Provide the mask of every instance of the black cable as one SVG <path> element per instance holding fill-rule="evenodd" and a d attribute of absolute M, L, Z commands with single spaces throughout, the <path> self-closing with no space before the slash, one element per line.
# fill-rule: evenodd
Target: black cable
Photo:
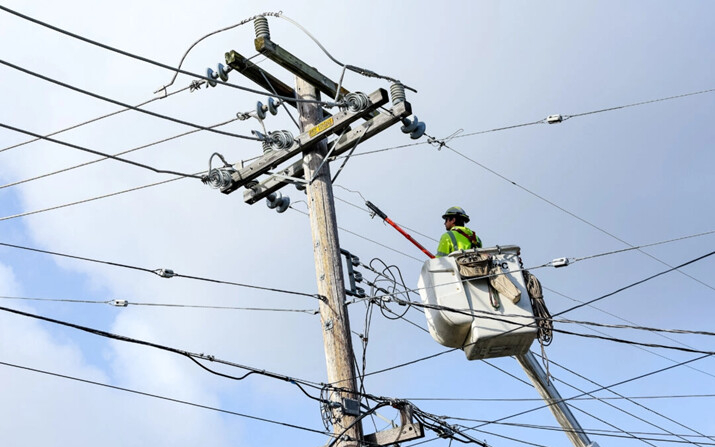
<path fill-rule="evenodd" d="M 159 169 L 137 162 L 98 151 L 44 136 L 23 129 L 17 128 L 0 122 L 0 127 L 1 127 L 38 138 L 47 141 L 94 154 L 139 167 L 150 170 L 156 173 L 179 175 L 177 176 L 201 179 L 201 176 L 173 171 Z"/>
<path fill-rule="evenodd" d="M 30 211 L 9 216 L 1 217 L 0 221 L 3 221 L 27 216 L 46 212 L 54 210 L 68 207 L 93 201 L 107 198 L 130 192 L 132 192 L 160 185 L 184 179 L 187 177 L 176 177 L 171 179 L 153 183 L 115 192 L 73 202 L 67 203 L 38 210 Z"/>
<path fill-rule="evenodd" d="M 555 317 L 593 303 L 640 284 L 672 271 L 676 270 L 693 263 L 706 258 L 715 254 L 715 250 L 709 253 L 671 268 L 626 286 L 604 295 L 557 313 L 552 316 Z"/>
<path fill-rule="evenodd" d="M 288 427 L 316 433 L 323 435 L 332 436 L 331 434 L 321 431 L 288 423 L 262 418 L 232 411 L 190 402 L 182 400 L 159 395 L 117 386 L 52 372 L 0 361 L 1 365 L 66 379 L 79 382 L 103 387 L 168 401 L 181 404 L 209 410 L 264 422 Z"/>
<path fill-rule="evenodd" d="M 132 109 L 124 108 L 119 110 L 79 123 L 63 129 L 49 133 L 44 136 L 53 136 L 70 130 L 75 129 L 94 122 L 125 112 Z M 174 95 L 190 88 L 191 87 L 185 87 L 161 97 L 156 97 L 134 106 L 138 108 L 158 100 Z M 2 152 L 28 144 L 38 141 L 41 139 L 35 138 L 0 149 L 0 152 Z"/>
<path fill-rule="evenodd" d="M 71 328 L 99 336 L 107 338 L 154 348 L 172 353 L 181 355 L 188 358 L 203 369 L 215 375 L 239 381 L 244 379 L 250 375 L 257 374 L 283 381 L 296 385 L 302 392 L 312 399 L 319 400 L 319 399 L 309 395 L 300 385 L 306 385 L 320 390 L 320 385 L 306 380 L 294 378 L 265 370 L 259 369 L 220 359 L 210 355 L 194 353 L 176 348 L 120 335 L 68 322 L 47 317 L 18 310 L 0 306 L 0 311 L 11 313 Z M 225 374 L 213 370 L 207 367 L 199 361 L 199 359 L 242 369 L 249 371 L 244 375 L 239 377 Z"/>
<path fill-rule="evenodd" d="M 487 171 L 510 183 L 537 198 L 556 208 L 595 229 L 624 244 L 630 247 L 634 247 L 635 246 L 600 227 L 571 212 L 551 201 L 520 185 L 501 174 L 495 171 L 454 149 L 448 146 L 446 146 L 449 150 L 473 163 Z M 715 287 L 708 284 L 684 272 L 680 271 L 678 272 L 705 286 L 714 291 Z M 639 249 L 638 251 L 664 265 L 671 267 L 671 265 L 652 255 Z"/>
<path fill-rule="evenodd" d="M 13 248 L 58 256 L 85 261 L 103 264 L 146 272 L 165 277 L 179 277 L 196 280 L 221 284 L 230 285 L 268 291 L 297 295 L 320 299 L 324 299 L 320 295 L 275 288 L 259 286 L 241 283 L 233 282 L 180 274 L 167 270 L 161 269 L 152 269 L 107 261 L 66 254 L 6 243 L 0 241 L 0 246 L 4 246 Z"/>
<path fill-rule="evenodd" d="M 259 308 L 226 306 L 202 305 L 189 304 L 136 302 L 125 300 L 91 300 L 69 299 L 46 298 L 32 297 L 4 296 L 0 296 L 0 299 L 29 301 L 52 302 L 58 302 L 82 304 L 96 304 L 111 305 L 116 307 L 135 306 L 160 307 L 177 308 L 208 309 L 233 310 L 258 311 L 287 312 L 304 313 L 312 315 L 316 315 L 320 312 L 315 309 L 290 309 L 268 308 Z M 124 301 L 124 305 L 116 304 L 116 301 Z"/>
<path fill-rule="evenodd" d="M 113 52 L 154 65 L 171 71 L 175 73 L 179 73 L 187 75 L 207 81 L 249 92 L 267 96 L 273 96 L 280 99 L 297 102 L 315 103 L 326 106 L 331 106 L 332 104 L 321 101 L 305 100 L 275 95 L 271 95 L 271 93 L 224 82 L 220 79 L 216 79 L 175 68 L 165 64 L 106 45 L 41 21 L 8 8 L 0 4 L 0 9 L 21 18 L 60 33 Z"/>
<path fill-rule="evenodd" d="M 10 183 L 0 186 L 0 189 L 3 189 L 48 177 L 61 173 L 70 171 L 82 167 L 103 161 L 108 159 L 110 157 L 104 157 L 102 158 L 96 159 L 83 163 L 30 178 Z M 200 131 L 200 129 L 195 129 L 189 131 L 146 144 L 113 154 L 114 157 L 137 151 L 143 149 L 163 143 L 189 135 Z M 222 126 L 238 120 L 238 118 L 234 118 L 212 126 L 212 128 Z M 40 140 L 43 138 L 38 138 L 33 140 L 29 140 L 30 142 Z"/>
<path fill-rule="evenodd" d="M 633 404 L 682 427 L 696 434 L 710 439 L 711 440 L 715 441 L 715 438 L 709 437 L 687 426 L 652 409 L 630 399 L 611 389 L 607 390 L 619 397 L 627 400 Z M 602 385 L 552 360 L 550 362 L 570 373 L 597 386 L 601 386 Z M 678 437 L 684 440 L 684 437 L 671 432 L 662 427 L 644 419 L 628 413 L 631 416 L 654 427 L 658 428 L 673 436 Z M 621 411 L 623 410 L 606 402 L 602 402 Z M 568 385 L 581 392 L 583 392 L 572 385 Z"/>
<path fill-rule="evenodd" d="M 708 354 L 687 360 L 674 365 L 672 365 L 621 381 L 615 383 L 607 386 L 603 386 L 593 390 L 567 398 L 564 398 L 560 401 L 565 402 L 580 397 L 616 387 L 624 384 L 638 380 L 676 368 L 711 356 Z M 475 429 L 493 423 L 499 422 L 549 407 L 551 404 L 547 404 L 507 416 L 472 427 L 469 429 Z"/>
<path fill-rule="evenodd" d="M 88 91 L 40 74 L 0 59 L 0 64 L 4 65 L 29 75 L 83 94 L 117 105 L 142 113 L 166 120 L 215 133 L 219 134 L 248 140 L 261 141 L 261 139 L 256 137 L 252 137 L 214 129 L 196 124 L 143 109 L 97 94 Z M 53 141 L 46 137 L 31 133 L 27 133 L 28 135 Z M 4 9 L 1 4 L 0 9 Z"/>

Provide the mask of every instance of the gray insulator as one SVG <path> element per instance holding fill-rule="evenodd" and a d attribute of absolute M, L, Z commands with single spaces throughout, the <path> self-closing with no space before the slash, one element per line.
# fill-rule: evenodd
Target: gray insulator
<path fill-rule="evenodd" d="M 410 133 L 410 138 L 415 140 L 420 138 L 421 137 L 422 137 L 426 130 L 426 125 L 424 122 L 420 122 L 417 126 L 417 127 L 414 131 Z"/>
<path fill-rule="evenodd" d="M 405 89 L 403 84 L 399 83 L 394 83 L 390 85 L 390 92 L 392 100 L 393 105 L 396 105 L 406 100 Z"/>
<path fill-rule="evenodd" d="M 266 202 L 269 209 L 276 209 L 277 213 L 282 213 L 286 211 L 289 206 L 290 202 L 290 197 L 283 197 L 280 192 L 275 192 L 268 195 L 266 199 Z"/>
<path fill-rule="evenodd" d="M 223 82 L 227 82 L 228 80 L 228 72 L 223 64 L 219 63 L 217 68 L 218 76 Z"/>
<path fill-rule="evenodd" d="M 258 17 L 254 20 L 254 26 L 256 38 L 260 38 L 264 37 L 265 38 L 270 39 L 270 35 L 268 22 L 266 17 L 262 16 Z"/>
<path fill-rule="evenodd" d="M 403 118 L 402 121 L 403 125 L 400 130 L 404 133 L 410 133 L 414 131 L 417 127 L 419 123 L 418 119 L 415 115 L 412 120 L 407 119 L 409 118 Z"/>
<path fill-rule="evenodd" d="M 347 109 L 351 112 L 359 112 L 365 109 L 369 106 L 370 102 L 368 96 L 361 92 L 348 93 L 343 99 L 346 103 Z"/>
<path fill-rule="evenodd" d="M 426 124 L 419 121 L 416 115 L 411 122 L 409 119 L 403 117 L 402 121 L 403 125 L 400 130 L 404 133 L 409 133 L 412 140 L 413 139 L 419 139 L 424 133 L 426 129 Z"/>
<path fill-rule="evenodd" d="M 280 104 L 281 103 L 274 101 L 272 97 L 271 99 L 269 96 L 268 101 L 268 110 L 271 114 L 275 116 L 278 112 L 277 108 Z"/>
<path fill-rule="evenodd" d="M 207 80 L 209 86 L 214 87 L 218 84 L 215 80 L 218 76 L 211 68 L 207 68 L 206 75 L 209 80 Z"/>
<path fill-rule="evenodd" d="M 205 182 L 211 187 L 217 189 L 223 189 L 231 185 L 233 181 L 231 175 L 234 169 L 219 168 L 215 168 L 210 171 L 208 175 L 208 180 Z"/>
<path fill-rule="evenodd" d="M 265 119 L 266 115 L 266 111 L 265 106 L 261 103 L 263 102 L 258 101 L 256 106 L 256 110 L 258 118 L 262 120 Z"/>
<path fill-rule="evenodd" d="M 262 143 L 262 145 L 263 153 L 265 154 L 272 151 L 273 149 L 271 146 L 270 142 L 266 140 L 265 139 Z"/>

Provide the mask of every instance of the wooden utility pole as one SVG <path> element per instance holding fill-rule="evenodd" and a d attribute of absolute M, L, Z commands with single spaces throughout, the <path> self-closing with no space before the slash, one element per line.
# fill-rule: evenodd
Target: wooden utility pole
<path fill-rule="evenodd" d="M 363 438 L 361 423 L 355 416 L 346 413 L 344 399 L 359 401 L 353 363 L 354 359 L 348 315 L 345 303 L 346 298 L 330 170 L 328 161 L 324 163 L 327 152 L 327 141 L 324 139 L 303 153 L 303 168 L 307 184 L 307 197 L 315 261 L 318 293 L 326 299 L 320 303 L 320 311 L 329 384 L 330 383 L 346 390 L 346 392 L 333 394 L 330 399 L 337 404 L 332 410 L 334 421 L 334 434 L 342 437 L 336 442 L 335 447 L 357 446 Z M 314 103 L 299 103 L 298 107 L 302 132 L 317 125 L 323 119 L 321 106 Z M 320 100 L 320 94 L 316 87 L 296 76 L 296 95 L 298 99 Z"/>

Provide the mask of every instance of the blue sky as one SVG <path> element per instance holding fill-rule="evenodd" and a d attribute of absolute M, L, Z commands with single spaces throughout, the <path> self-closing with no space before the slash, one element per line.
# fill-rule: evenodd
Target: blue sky
<path fill-rule="evenodd" d="M 363 200 L 371 200 L 433 252 L 443 228 L 440 216 L 451 205 L 463 206 L 472 217 L 470 224 L 487 246 L 519 244 L 526 266 L 541 265 L 561 256 L 575 258 L 715 231 L 713 129 L 714 91 L 607 111 L 603 110 L 713 89 L 713 4 L 701 1 L 663 2 L 367 2 L 340 4 L 328 2 L 128 2 L 101 5 L 75 0 L 66 2 L 7 1 L 4 6 L 88 38 L 174 67 L 198 38 L 262 12 L 279 10 L 308 29 L 336 59 L 396 78 L 419 91 L 406 97 L 431 136 L 441 139 L 461 130 L 441 151 L 423 139 L 412 141 L 395 126 L 359 146 L 335 184 L 340 244 L 367 264 L 374 258 L 399 268 L 408 287 L 415 287 L 424 255 L 396 232 L 367 214 Z M 5 185 L 93 160 L 96 156 L 44 141 L 0 151 L 0 241 L 151 269 L 170 268 L 182 274 L 309 293 L 317 292 L 304 194 L 288 186 L 293 208 L 279 215 L 262 204 L 244 204 L 241 191 L 226 196 L 191 178 L 59 209 L 9 218 L 173 178 L 110 160 L 14 186 Z M 0 432 L 5 445 L 258 445 L 287 443 L 322 446 L 330 440 L 324 435 L 1 365 L 0 377 L 5 385 L 0 411 Z M 255 374 L 237 382 L 209 374 L 184 357 L 141 346 L 130 345 L 4 312 L 0 316 L 0 362 L 56 373 L 323 431 L 318 404 L 289 384 Z M 78 303 L 0 298 L 0 305 L 317 382 L 326 381 L 319 317 L 307 313 Z M 188 280 L 0 247 L 0 296 L 76 300 L 309 310 L 318 308 L 314 298 Z M 651 439 L 667 430 L 693 442 L 714 443 L 715 423 L 710 413 L 715 392 L 715 361 L 710 357 L 613 388 L 647 408 L 622 400 L 575 400 L 574 414 L 600 445 L 676 445 Z M 365 378 L 365 387 L 371 394 L 410 399 L 423 410 L 469 427 L 539 406 L 538 395 L 512 357 L 469 363 L 461 352 L 454 352 Z M 0 11 L 0 60 L 128 104 L 142 104 L 171 79 L 172 72 L 77 40 Z M 712 330 L 714 256 L 683 268 L 667 274 L 562 316 L 573 320 L 671 329 Z M 546 288 L 546 304 L 554 314 L 668 269 L 658 260 L 674 266 L 714 251 L 714 234 L 649 247 L 633 251 L 580 261 L 564 269 L 544 268 L 534 271 Z M 558 389 L 564 397 L 634 378 L 696 357 L 700 354 L 633 346 L 557 333 L 546 351 Z M 0 123 L 45 135 L 120 108 L 1 66 L 3 87 Z M 133 160 L 163 169 L 192 173 L 205 170 L 214 151 L 233 163 L 260 155 L 259 143 L 199 132 L 126 155 Z M 192 128 L 129 111 L 56 136 L 59 140 L 114 154 L 185 132 Z M 380 370 L 445 351 L 426 332 L 403 320 L 388 320 L 375 310 L 369 332 L 366 372 Z M 148 105 L 148 110 L 210 127 L 252 109 L 267 97 L 220 87 L 176 94 Z M 558 426 L 550 412 L 544 408 L 506 421 L 542 428 L 490 424 L 471 434 L 493 446 L 570 445 L 564 433 L 543 428 Z M 188 55 L 182 68 L 199 74 L 217 65 L 229 50 L 255 55 L 251 23 L 203 40 Z M 285 19 L 269 18 L 272 39 L 336 81 L 342 72 L 308 37 Z M 558 329 L 637 341 L 715 351 L 712 337 L 589 327 L 557 322 Z M 348 72 L 343 85 L 354 91 L 371 92 L 390 84 Z M 353 331 L 365 334 L 365 304 L 349 305 Z M 229 123 L 221 129 L 246 136 L 260 128 L 256 120 Z M 480 132 L 542 120 L 553 113 L 573 117 L 558 124 L 538 124 L 484 133 Z M 285 112 L 265 120 L 269 129 L 297 130 Z M 293 76 L 259 56 L 253 60 L 291 86 Z M 0 150 L 30 139 L 25 135 L 1 129 Z M 404 317 L 426 329 L 425 316 L 412 307 Z M 386 428 L 386 421 L 365 420 L 365 432 Z M 182 74 L 169 90 L 187 87 L 192 79 Z M 233 72 L 229 82 L 253 88 L 248 80 Z M 212 364 L 224 374 L 241 374 L 237 369 Z M 448 446 L 450 441 L 438 438 L 427 444 Z M 411 144 L 420 144 L 369 154 L 361 153 Z M 394 409 L 381 414 L 393 420 Z"/>

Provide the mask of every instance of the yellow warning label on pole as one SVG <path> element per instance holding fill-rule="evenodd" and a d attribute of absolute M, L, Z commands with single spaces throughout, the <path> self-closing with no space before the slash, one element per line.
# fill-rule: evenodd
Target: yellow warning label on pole
<path fill-rule="evenodd" d="M 309 130 L 309 137 L 313 137 L 327 129 L 328 129 L 333 126 L 334 122 L 333 117 L 330 117 Z"/>

